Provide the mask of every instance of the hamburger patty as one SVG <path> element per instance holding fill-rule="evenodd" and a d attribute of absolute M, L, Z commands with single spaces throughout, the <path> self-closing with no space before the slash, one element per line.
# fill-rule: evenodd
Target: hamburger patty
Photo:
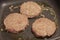
<path fill-rule="evenodd" d="M 20 12 L 25 15 L 29 18 L 32 18 L 39 15 L 40 12 L 41 14 L 41 6 L 37 4 L 38 3 L 31 1 L 27 1 L 29 2 L 24 2 L 20 7 Z"/>
<path fill-rule="evenodd" d="M 11 13 L 13 14 L 9 14 L 4 20 L 5 29 L 13 33 L 16 33 L 20 31 L 25 29 L 29 23 L 28 20 L 28 18 L 24 15 L 22 15 L 18 13 Z"/>
<path fill-rule="evenodd" d="M 50 36 L 53 34 L 54 34 L 55 30 L 56 32 L 56 27 L 55 22 L 54 22 L 47 18 L 40 18 L 36 20 L 32 25 L 32 31 L 38 36 L 43 36 L 41 37 Z"/>

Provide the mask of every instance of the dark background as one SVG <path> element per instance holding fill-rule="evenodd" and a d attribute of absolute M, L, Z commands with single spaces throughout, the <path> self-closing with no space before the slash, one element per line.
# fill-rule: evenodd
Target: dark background
<path fill-rule="evenodd" d="M 57 4 L 60 10 L 60 0 L 49 0 L 53 2 L 56 1 Z M 5 2 L 8 1 L 6 2 L 11 1 L 16 1 L 14 0 L 0 0 L 0 4 L 3 2 Z"/>

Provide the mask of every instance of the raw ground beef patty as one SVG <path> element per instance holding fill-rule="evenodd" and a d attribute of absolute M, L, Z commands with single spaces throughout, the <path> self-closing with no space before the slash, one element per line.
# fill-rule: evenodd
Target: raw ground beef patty
<path fill-rule="evenodd" d="M 39 15 L 41 12 L 41 6 L 37 4 L 37 3 L 32 1 L 29 1 L 27 2 L 22 3 L 21 7 L 20 5 L 20 12 L 25 15 L 29 18 L 32 18 Z"/>
<path fill-rule="evenodd" d="M 47 18 L 40 18 L 36 20 L 32 25 L 32 31 L 38 36 L 43 36 L 41 37 L 50 36 L 53 34 L 54 34 L 55 30 L 56 32 L 56 27 L 55 22 L 54 22 Z"/>
<path fill-rule="evenodd" d="M 28 18 L 24 15 L 17 13 L 12 13 L 8 15 L 4 20 L 5 29 L 13 33 L 16 33 L 20 31 L 25 29 L 29 23 L 28 20 Z"/>

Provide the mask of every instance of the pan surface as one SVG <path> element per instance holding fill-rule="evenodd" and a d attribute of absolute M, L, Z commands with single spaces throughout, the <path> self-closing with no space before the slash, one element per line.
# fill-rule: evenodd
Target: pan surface
<path fill-rule="evenodd" d="M 15 0 L 16 1 L 12 0 L 14 1 L 9 0 L 11 1 L 6 1 L 5 3 L 5 1 L 1 3 L 0 10 L 0 40 L 57 40 L 55 39 L 59 40 L 60 36 L 60 31 L 59 33 L 60 29 L 59 25 L 60 27 L 59 23 L 60 25 L 59 21 L 60 23 L 59 19 L 60 20 L 59 14 L 60 16 L 59 12 L 56 2 L 52 0 L 53 1 L 49 0 L 51 1 L 47 0 L 17 0 L 19 1 Z M 48 9 L 53 11 L 54 15 L 50 13 L 52 12 L 44 10 L 43 10 L 42 15 L 39 15 L 39 16 L 36 17 L 28 20 L 31 22 L 29 23 L 30 25 L 26 28 L 27 29 L 22 32 L 16 34 L 8 32 L 5 30 L 5 27 L 3 23 L 4 20 L 8 14 L 17 12 L 20 13 L 19 11 L 19 7 L 23 2 L 27 2 L 25 1 L 32 1 L 36 2 L 40 5 L 45 4 L 43 5 L 48 6 L 44 8 L 50 7 Z M 57 29 L 55 33 L 50 37 L 41 38 L 39 37 L 40 38 L 35 37 L 35 36 L 31 30 L 32 23 L 37 19 L 42 17 L 44 16 L 41 16 L 44 15 L 45 17 L 50 19 L 56 23 L 57 27 Z M 8 8 L 10 7 L 13 6 L 12 10 Z M 15 10 L 14 8 L 15 6 Z"/>

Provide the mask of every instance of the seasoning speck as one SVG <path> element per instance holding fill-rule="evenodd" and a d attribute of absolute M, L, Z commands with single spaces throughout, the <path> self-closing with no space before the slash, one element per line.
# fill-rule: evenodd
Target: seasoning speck
<path fill-rule="evenodd" d="M 18 8 L 18 6 L 15 6 L 14 9 Z"/>
<path fill-rule="evenodd" d="M 13 11 L 13 7 L 15 6 L 12 5 L 9 7 L 10 11 Z"/>
<path fill-rule="evenodd" d="M 2 27 L 0 30 L 3 31 Z"/>
<path fill-rule="evenodd" d="M 20 38 L 18 38 L 18 40 L 23 40 Z"/>
<path fill-rule="evenodd" d="M 41 14 L 42 17 L 45 17 L 45 15 Z"/>

